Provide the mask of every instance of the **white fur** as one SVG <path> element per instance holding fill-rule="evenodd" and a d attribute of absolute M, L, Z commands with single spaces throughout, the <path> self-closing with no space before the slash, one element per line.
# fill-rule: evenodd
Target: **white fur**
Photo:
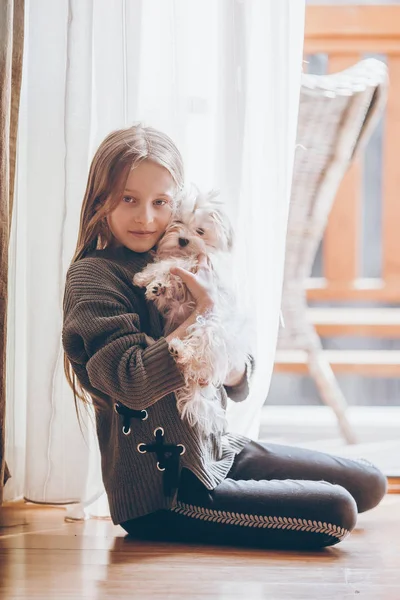
<path fill-rule="evenodd" d="M 225 426 L 225 411 L 218 400 L 217 388 L 223 384 L 231 370 L 242 366 L 246 356 L 250 352 L 247 331 L 248 327 L 244 318 L 239 316 L 234 295 L 222 281 L 223 277 L 218 272 L 218 255 L 229 251 L 232 246 L 232 229 L 226 216 L 215 199 L 215 192 L 206 195 L 198 194 L 193 208 L 188 208 L 186 203 L 178 216 L 168 227 L 158 245 L 154 261 L 134 277 L 133 283 L 140 287 L 146 287 L 146 298 L 154 302 L 165 320 L 164 335 L 171 333 L 196 310 L 196 304 L 187 287 L 180 278 L 169 273 L 172 266 L 178 266 L 195 273 L 197 269 L 199 253 L 205 253 L 210 263 L 213 277 L 214 308 L 211 314 L 198 316 L 194 325 L 190 326 L 184 339 L 174 338 L 170 344 L 170 350 L 184 373 L 186 386 L 176 392 L 177 406 L 182 418 L 186 418 L 191 425 L 198 425 L 206 434 L 223 430 Z M 179 243 L 180 238 L 189 242 L 182 248 Z M 199 385 L 202 380 L 210 383 L 205 386 Z"/>

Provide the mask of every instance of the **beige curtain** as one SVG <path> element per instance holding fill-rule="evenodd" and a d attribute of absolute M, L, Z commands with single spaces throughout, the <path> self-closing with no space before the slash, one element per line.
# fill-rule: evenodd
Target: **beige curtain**
<path fill-rule="evenodd" d="M 3 499 L 3 489 L 4 485 L 11 475 L 5 461 L 4 451 L 5 447 L 6 375 L 7 300 L 8 276 L 8 252 L 13 200 L 17 131 L 21 82 L 24 29 L 24 0 L 0 0 L 0 506 Z"/>

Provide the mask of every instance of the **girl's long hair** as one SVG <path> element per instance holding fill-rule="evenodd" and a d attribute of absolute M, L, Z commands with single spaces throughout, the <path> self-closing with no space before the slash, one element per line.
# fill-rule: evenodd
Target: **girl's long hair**
<path fill-rule="evenodd" d="M 71 263 L 72 264 L 85 257 L 88 252 L 98 249 L 104 249 L 111 243 L 112 237 L 105 218 L 116 206 L 120 199 L 130 170 L 146 159 L 150 160 L 167 169 L 175 182 L 177 195 L 184 187 L 184 169 L 181 154 L 170 137 L 154 128 L 138 124 L 131 127 L 117 130 L 108 135 L 96 151 L 91 164 L 80 216 L 80 223 L 77 244 Z M 104 401 L 97 397 L 88 393 L 80 384 L 64 351 L 64 370 L 66 378 L 73 392 L 75 407 L 79 423 L 81 424 L 78 399 L 82 401 L 86 409 L 93 403 L 96 408 L 104 407 Z"/>

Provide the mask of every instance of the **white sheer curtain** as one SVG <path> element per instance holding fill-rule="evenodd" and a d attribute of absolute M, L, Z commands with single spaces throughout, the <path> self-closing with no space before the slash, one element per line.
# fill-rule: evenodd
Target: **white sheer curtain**
<path fill-rule="evenodd" d="M 30 0 L 26 12 L 26 40 L 21 107 L 16 198 L 12 235 L 8 356 L 8 376 L 6 457 L 13 476 L 4 488 L 6 500 L 22 496 L 36 502 L 61 503 L 87 501 L 101 488 L 98 446 L 90 426 L 84 442 L 78 427 L 71 393 L 64 379 L 60 337 L 64 277 L 76 243 L 80 208 L 91 158 L 99 142 L 112 130 L 140 120 L 166 131 L 176 142 L 184 157 L 188 179 L 203 187 L 218 187 L 230 208 L 237 235 L 235 264 L 244 306 L 254 314 L 257 324 L 256 372 L 252 394 L 245 403 L 228 407 L 231 428 L 257 438 L 259 414 L 269 389 L 278 326 L 287 215 L 294 150 L 303 43 L 304 0 L 85 0 Z"/>

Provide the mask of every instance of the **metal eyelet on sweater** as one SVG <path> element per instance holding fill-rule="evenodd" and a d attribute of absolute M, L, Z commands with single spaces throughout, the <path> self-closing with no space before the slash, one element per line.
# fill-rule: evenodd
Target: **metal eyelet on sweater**
<path fill-rule="evenodd" d="M 123 417 L 123 424 L 122 431 L 124 435 L 129 435 L 131 432 L 131 428 L 130 424 L 132 418 L 139 419 L 143 421 L 148 419 L 148 411 L 144 409 L 138 410 L 131 409 L 125 406 L 119 402 L 115 402 L 114 405 L 114 410 L 118 415 Z"/>
<path fill-rule="evenodd" d="M 160 426 L 154 430 L 155 442 L 148 444 L 140 443 L 137 447 L 138 451 L 143 454 L 147 452 L 156 454 L 156 466 L 157 470 L 163 473 L 163 491 L 166 496 L 170 496 L 178 487 L 180 474 L 180 457 L 185 453 L 186 449 L 183 444 L 168 444 L 164 439 L 164 428 Z"/>

